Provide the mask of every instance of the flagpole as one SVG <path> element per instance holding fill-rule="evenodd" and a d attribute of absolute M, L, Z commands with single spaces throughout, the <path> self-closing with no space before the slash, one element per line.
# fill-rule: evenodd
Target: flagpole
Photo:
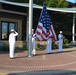
<path fill-rule="evenodd" d="M 29 46 L 28 51 L 28 57 L 31 57 L 32 55 L 32 22 L 33 10 L 33 0 L 29 0 L 29 44 L 28 48 Z"/>

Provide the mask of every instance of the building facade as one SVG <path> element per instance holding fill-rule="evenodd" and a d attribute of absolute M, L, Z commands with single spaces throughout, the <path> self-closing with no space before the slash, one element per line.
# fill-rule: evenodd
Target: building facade
<path fill-rule="evenodd" d="M 3 42 L 8 43 L 9 35 L 11 29 L 15 29 L 19 34 L 16 39 L 17 43 L 17 46 L 22 47 L 23 45 L 23 41 L 27 41 L 26 42 L 28 41 L 28 37 L 29 23 L 29 19 L 28 21 L 29 17 L 29 4 L 27 3 L 20 3 L 10 2 L 2 0 L 0 2 L 0 40 Z M 33 22 L 32 26 L 33 24 L 32 28 L 36 29 L 37 27 L 38 22 L 42 8 L 44 7 L 33 4 L 33 9 L 34 7 L 33 12 Z M 56 12 L 62 12 L 69 13 L 67 12 L 72 13 L 76 13 L 75 9 L 74 11 L 72 7 L 72 9 L 67 8 L 69 9 L 66 9 L 62 8 L 64 9 L 49 8 L 48 9 L 49 13 L 52 13 L 50 11 L 54 12 L 58 11 Z M 54 28 L 55 26 L 55 28 L 59 26 L 55 25 Z M 63 28 L 62 26 L 61 28 Z"/>
<path fill-rule="evenodd" d="M 23 7 L 16 5 L 10 4 L 13 2 L 10 3 L 5 1 L 1 2 L 0 3 L 0 40 L 4 42 L 7 42 L 8 44 L 9 34 L 11 29 L 15 29 L 19 34 L 16 39 L 18 43 L 20 43 L 24 40 L 26 40 L 27 26 L 27 20 L 28 14 L 27 15 L 28 11 L 29 10 L 25 7 Z"/>
<path fill-rule="evenodd" d="M 8 44 L 8 42 L 10 31 L 11 29 L 15 29 L 19 34 L 16 39 L 17 45 L 18 47 L 22 47 L 23 45 L 24 40 L 26 43 L 28 40 L 28 35 L 29 27 L 29 23 L 28 18 L 29 20 L 29 13 L 28 15 L 29 11 L 29 4 L 27 3 L 18 3 L 6 1 L 2 0 L 1 2 L 0 0 L 0 38 L 1 42 L 3 42 L 7 44 Z M 41 11 L 41 9 L 37 10 L 39 9 L 35 8 L 33 10 L 33 16 L 34 14 L 33 19 L 33 24 L 32 28 L 36 29 L 38 21 L 40 14 L 39 14 Z"/>

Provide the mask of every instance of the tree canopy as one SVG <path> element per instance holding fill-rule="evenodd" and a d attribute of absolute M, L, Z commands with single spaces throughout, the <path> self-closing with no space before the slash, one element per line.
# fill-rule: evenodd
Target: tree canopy
<path fill-rule="evenodd" d="M 49 7 L 62 8 L 68 7 L 69 4 L 68 3 L 66 0 L 33 0 L 33 3 L 40 5 L 43 5 L 43 2 L 46 2 L 46 5 Z M 30 1 L 28 0 L 6 0 L 9 1 L 16 2 L 25 3 L 23 2 L 27 3 Z"/>
<path fill-rule="evenodd" d="M 69 6 L 67 5 L 69 5 L 67 1 L 63 0 L 46 0 L 46 3 L 48 7 L 52 7 L 61 8 L 65 8 Z"/>

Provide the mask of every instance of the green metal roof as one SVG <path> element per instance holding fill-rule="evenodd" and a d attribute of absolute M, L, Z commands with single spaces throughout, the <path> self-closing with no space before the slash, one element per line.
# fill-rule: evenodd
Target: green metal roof
<path fill-rule="evenodd" d="M 47 7 L 47 10 L 54 11 L 64 12 L 69 13 L 76 13 L 76 8 L 55 8 Z M 29 7 L 29 3 L 23 3 L 13 2 L 2 0 L 0 0 L 1 3 L 4 3 L 14 5 L 25 7 Z M 44 7 L 39 5 L 34 4 L 33 3 L 33 8 L 42 9 Z"/>

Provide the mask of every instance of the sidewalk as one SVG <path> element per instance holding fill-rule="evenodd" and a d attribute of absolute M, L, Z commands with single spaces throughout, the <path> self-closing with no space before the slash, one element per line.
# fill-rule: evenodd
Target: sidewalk
<path fill-rule="evenodd" d="M 26 51 L 19 51 L 15 53 L 15 59 L 10 59 L 9 56 L 8 52 L 4 52 L 0 53 L 0 75 L 76 75 L 76 47 L 70 47 L 72 48 L 67 48 L 63 49 L 63 52 L 62 53 L 58 53 L 58 52 L 57 48 L 56 50 L 53 50 L 52 54 L 48 54 L 47 55 L 46 50 L 41 51 L 37 51 L 37 55 L 32 57 L 28 57 L 27 53 L 28 55 L 28 52 Z"/>
<path fill-rule="evenodd" d="M 8 75 L 8 73 L 4 73 L 0 72 L 0 75 Z"/>

